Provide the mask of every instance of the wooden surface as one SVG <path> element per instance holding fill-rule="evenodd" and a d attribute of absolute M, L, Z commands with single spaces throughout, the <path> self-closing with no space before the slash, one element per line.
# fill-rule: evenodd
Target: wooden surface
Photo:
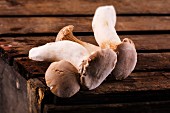
<path fill-rule="evenodd" d="M 31 113 L 37 113 L 41 112 L 46 113 L 53 113 L 68 112 L 72 113 L 79 112 L 83 113 L 92 111 L 96 113 L 104 112 L 109 113 L 113 112 L 120 113 L 124 112 L 155 113 L 161 113 L 170 111 L 170 41 L 170 0 L 104 0 L 106 1 L 98 0 L 74 0 L 70 1 L 64 0 L 18 0 L 0 0 L 0 56 L 6 63 L 4 64 L 8 67 L 4 73 L 3 61 L 1 62 L 0 71 L 1 74 L 0 79 L 0 90 L 6 92 L 3 86 L 7 80 L 9 89 L 13 95 L 17 95 L 15 89 L 12 85 L 15 78 L 21 79 L 23 84 L 27 83 L 27 89 L 23 90 L 18 95 L 25 93 L 28 94 L 28 100 L 23 97 L 14 99 L 14 102 L 27 100 L 23 107 L 27 103 L 29 107 L 24 107 Z M 28 53 L 31 48 L 42 45 L 46 43 L 54 41 L 57 34 L 60 29 L 65 26 L 71 24 L 75 26 L 74 34 L 80 39 L 90 43 L 97 44 L 94 38 L 91 26 L 92 17 L 97 7 L 105 4 L 111 4 L 115 6 L 118 15 L 117 20 L 116 29 L 121 39 L 128 37 L 134 41 L 138 54 L 138 61 L 134 71 L 128 78 L 122 81 L 113 81 L 111 75 L 96 89 L 89 91 L 84 91 L 82 90 L 72 97 L 67 99 L 61 99 L 52 94 L 46 86 L 44 79 L 44 74 L 50 63 L 48 62 L 38 62 L 28 59 Z M 5 93 L 0 93 L 0 104 L 3 104 L 3 98 L 7 97 L 5 107 L 0 109 L 4 109 L 8 106 L 9 110 L 4 110 L 4 113 L 8 113 L 12 109 L 17 113 L 18 107 L 15 106 L 9 107 L 9 100 L 13 98 Z M 14 74 L 10 75 L 7 69 L 12 69 Z M 17 77 L 9 79 L 12 75 Z"/>
<path fill-rule="evenodd" d="M 24 78 L 19 74 L 12 68 L 7 64 L 5 64 L 5 62 L 0 59 L 0 65 L 1 71 L 0 76 L 1 80 L 0 82 L 1 86 L 1 90 L 0 90 L 2 98 L 1 96 L 0 100 L 1 106 L 0 112 L 3 113 L 23 113 L 28 111 L 28 106 L 27 95 L 28 97 L 27 90 L 26 79 Z"/>
<path fill-rule="evenodd" d="M 118 0 L 104 0 L 106 1 L 100 0 L 74 0 L 70 1 L 64 0 L 49 0 L 51 1 L 45 0 L 21 0 L 1 0 L 0 3 L 0 11 L 1 9 L 0 15 L 73 15 L 77 14 L 82 15 L 93 15 L 95 10 L 98 6 L 107 5 L 114 5 L 118 14 L 169 14 L 170 10 L 169 7 L 170 1 L 168 0 L 144 0 L 140 1 L 132 0 L 122 0 L 124 1 Z"/>
<path fill-rule="evenodd" d="M 2 29 L 0 29 L 1 35 L 4 35 L 10 33 L 16 34 L 19 33 L 23 34 L 34 33 L 57 33 L 63 26 L 70 25 L 70 24 L 75 26 L 74 32 L 92 32 L 91 24 L 92 22 L 92 17 L 47 17 L 28 17 L 30 18 L 22 17 L 15 17 L 13 18 L 0 18 L 0 26 L 4 28 Z M 160 31 L 165 30 L 165 31 L 170 29 L 170 26 L 168 26 L 170 19 L 170 17 L 168 16 L 159 16 L 161 17 L 155 16 L 121 16 L 117 18 L 116 29 L 118 31 L 126 31 L 127 34 L 131 34 L 127 32 L 136 31 L 155 31 L 153 30 Z M 12 23 L 15 22 L 15 24 Z"/>

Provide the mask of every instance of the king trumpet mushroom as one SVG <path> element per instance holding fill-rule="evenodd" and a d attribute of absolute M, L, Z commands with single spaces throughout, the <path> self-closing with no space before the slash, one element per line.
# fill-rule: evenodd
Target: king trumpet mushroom
<path fill-rule="evenodd" d="M 70 25 L 66 26 L 60 30 L 56 38 L 56 41 L 69 40 L 80 44 L 86 48 L 89 52 L 92 55 L 89 58 L 91 59 L 87 62 L 90 64 L 84 67 L 84 72 L 81 73 L 80 81 L 82 85 L 90 89 L 92 88 L 92 89 L 101 84 L 104 79 L 108 76 L 115 66 L 116 60 L 117 62 L 117 57 L 115 52 L 110 49 L 103 49 L 103 50 L 99 47 L 89 43 L 85 42 L 82 41 L 78 39 L 74 36 L 72 32 L 73 32 L 74 27 L 73 25 Z M 110 64 L 110 60 L 112 63 L 114 64 Z M 91 71 L 91 68 L 93 68 L 93 71 Z M 91 85 L 92 83 L 96 85 Z M 85 64 L 86 65 L 86 61 Z M 89 63 L 90 62 L 92 63 Z"/>
<path fill-rule="evenodd" d="M 86 48 L 85 48 L 81 45 L 77 43 L 72 41 L 64 40 L 65 41 L 60 41 L 48 43 L 42 46 L 37 47 L 33 48 L 29 51 L 29 58 L 33 60 L 40 61 L 48 61 L 53 62 L 61 60 L 65 60 L 71 63 L 77 69 L 81 76 L 81 84 L 90 90 L 91 90 L 99 86 L 104 80 L 111 72 L 115 66 L 117 60 L 116 53 L 114 52 L 110 49 L 104 49 L 100 51 L 92 52 L 94 53 L 89 53 Z"/>
<path fill-rule="evenodd" d="M 97 8 L 97 9 L 93 18 L 92 25 L 92 26 L 94 33 L 95 38 L 97 42 L 101 48 L 110 48 L 115 51 L 117 52 L 117 62 L 115 67 L 113 71 L 112 70 L 112 75 L 118 80 L 124 79 L 130 75 L 130 74 L 134 69 L 137 62 L 137 53 L 133 41 L 127 38 L 123 39 L 122 43 L 116 32 L 115 28 L 116 18 L 116 14 L 115 10 L 113 6 L 104 6 Z"/>
<path fill-rule="evenodd" d="M 62 60 L 60 61 L 51 63 L 47 70 L 46 69 L 45 77 L 46 83 L 48 87 L 50 87 L 51 92 L 58 96 L 59 97 L 65 98 L 70 97 L 77 93 L 78 92 L 80 88 L 79 81 L 79 77 L 80 75 L 78 73 L 76 68 L 70 63 L 64 60 Z"/>

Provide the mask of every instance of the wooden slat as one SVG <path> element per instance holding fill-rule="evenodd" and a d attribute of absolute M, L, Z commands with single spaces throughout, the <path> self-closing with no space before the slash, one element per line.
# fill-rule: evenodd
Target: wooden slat
<path fill-rule="evenodd" d="M 163 88 L 170 88 L 170 76 L 169 72 L 135 72 L 136 73 L 132 73 L 129 78 L 124 80 L 124 82 L 119 82 L 107 83 L 103 84 L 103 87 L 101 87 L 94 91 L 93 93 L 97 92 L 95 91 L 100 91 L 104 92 L 104 91 L 108 92 L 120 91 L 129 91 L 148 90 L 153 90 L 153 89 L 157 90 Z M 50 63 L 41 62 L 37 62 L 30 60 L 22 58 L 16 58 L 15 61 L 14 67 L 17 67 L 17 69 L 21 74 L 23 76 L 27 76 L 27 78 L 34 77 L 38 77 L 42 76 L 43 77 L 45 72 L 48 67 Z M 162 71 L 167 66 L 168 69 L 170 70 L 168 67 L 170 67 L 170 61 L 167 63 L 161 64 L 160 61 L 158 61 L 154 60 L 152 65 L 148 64 L 151 62 L 149 60 L 147 61 L 146 62 L 147 57 L 145 60 L 141 61 L 139 61 L 137 65 L 136 70 L 139 68 L 139 70 L 149 70 L 150 68 L 155 69 L 162 69 Z M 110 75 L 107 81 L 113 81 L 112 75 Z M 151 57 L 150 59 L 151 59 L 157 55 Z M 149 67 L 145 67 L 146 64 Z M 145 62 L 143 65 L 141 64 L 144 62 Z M 158 64 L 159 64 L 159 66 L 155 66 Z M 159 59 L 157 58 L 157 60 L 161 60 Z M 164 58 L 166 57 L 164 56 L 163 56 Z M 148 61 L 149 63 L 147 63 Z M 164 66 L 165 64 L 166 66 Z M 170 57 L 170 54 L 169 55 Z"/>
<path fill-rule="evenodd" d="M 1 0 L 0 3 L 0 15 L 64 15 L 70 15 L 75 14 L 86 15 L 93 14 L 98 6 L 107 5 L 114 5 L 116 9 L 118 14 L 151 14 L 169 14 L 170 12 L 170 8 L 169 10 L 170 4 L 169 6 L 170 2 L 169 0 L 143 0 L 139 1 L 135 0 L 125 0 L 119 1 L 121 0 L 104 0 L 106 1 L 100 0 L 95 1 L 91 0 L 74 0 L 70 1 L 66 0 L 49 0 L 51 1 L 44 0 L 21 0 Z"/>
<path fill-rule="evenodd" d="M 122 81 L 107 81 L 101 84 L 100 86 L 93 90 L 87 91 L 83 91 L 82 89 L 76 94 L 73 97 L 65 99 L 59 98 L 52 94 L 51 93 L 50 91 L 46 90 L 45 94 L 44 101 L 47 104 L 66 105 L 70 105 L 99 104 L 119 103 L 131 103 L 140 102 L 153 101 L 157 101 L 170 100 L 169 94 L 170 92 L 170 81 L 169 76 L 170 78 L 170 73 L 158 72 L 142 72 L 140 73 L 134 73 L 129 77 L 126 79 Z"/>
<path fill-rule="evenodd" d="M 0 34 L 15 33 L 27 34 L 28 33 L 54 33 L 58 32 L 61 28 L 67 25 L 71 24 L 75 26 L 75 32 L 92 32 L 91 21 L 92 23 L 92 17 L 35 17 L 25 18 L 21 18 L 17 17 L 19 18 L 0 18 L 0 26 L 4 29 L 0 29 Z M 116 30 L 119 31 L 144 31 L 163 30 L 170 30 L 170 26 L 168 26 L 170 22 L 170 16 L 159 16 L 161 17 L 155 16 L 129 16 L 127 17 L 123 16 L 119 16 L 117 20 Z"/>
<path fill-rule="evenodd" d="M 19 56 L 23 57 L 24 56 L 28 56 L 28 54 L 29 50 L 33 47 L 39 46 L 55 40 L 55 36 L 45 37 L 45 36 L 43 37 L 16 37 L 0 38 L 0 42 L 1 52 L 2 56 L 8 61 L 6 62 L 11 62 L 12 59 Z M 169 45 L 170 39 L 170 35 L 168 34 L 164 34 L 160 35 L 122 35 L 120 36 L 121 38 L 122 39 L 127 37 L 133 40 L 136 46 L 137 51 L 155 51 L 153 52 L 160 51 L 170 51 L 170 43 Z M 78 38 L 82 40 L 93 44 L 97 44 L 93 36 L 78 36 Z M 3 47 L 3 51 L 2 49 Z"/>
<path fill-rule="evenodd" d="M 89 112 L 98 113 L 126 113 L 124 112 L 133 113 L 158 113 L 169 112 L 170 102 L 168 101 L 161 101 L 157 102 L 149 102 L 133 103 L 129 103 L 111 104 L 101 104 L 87 105 L 83 105 L 65 106 L 47 105 L 49 104 L 45 105 L 43 113 L 73 113 L 77 113 L 77 109 L 79 112 L 80 113 L 85 113 Z"/>
<path fill-rule="evenodd" d="M 0 91 L 0 95 L 2 96 L 0 99 L 1 102 L 0 103 L 3 103 L 0 105 L 1 107 L 0 112 L 3 113 L 22 113 L 26 112 L 28 113 L 28 105 L 27 88 L 27 81 L 19 74 L 12 68 L 14 67 L 12 67 L 7 64 L 0 58 L 0 67 L 2 71 L 1 71 L 0 75 L 1 81 L 0 79 L 0 84 L 2 88 Z"/>
<path fill-rule="evenodd" d="M 135 68 L 135 71 L 165 71 L 169 71 L 170 69 L 170 53 L 138 53 L 138 60 L 137 64 Z M 44 62 L 38 62 L 30 60 L 26 57 L 27 58 L 15 58 L 14 67 L 19 71 L 21 75 L 27 78 L 33 77 L 37 77 L 37 75 L 41 75 L 40 76 L 44 75 L 44 74 L 50 63 Z"/>

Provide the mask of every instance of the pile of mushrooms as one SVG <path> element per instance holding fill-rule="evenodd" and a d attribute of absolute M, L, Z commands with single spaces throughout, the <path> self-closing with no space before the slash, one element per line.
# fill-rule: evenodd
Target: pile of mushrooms
<path fill-rule="evenodd" d="M 116 14 L 115 10 L 113 6 L 102 6 L 97 9 L 93 18 L 92 26 L 94 33 L 95 39 L 99 46 L 94 45 L 77 39 L 73 34 L 74 25 L 69 25 L 61 29 L 58 34 L 56 38 L 55 42 L 51 42 L 41 46 L 32 48 L 29 52 L 29 58 L 33 60 L 40 61 L 47 61 L 52 62 L 46 71 L 45 75 L 46 85 L 50 88 L 51 92 L 60 97 L 66 98 L 72 96 L 78 92 L 80 88 L 90 90 L 97 88 L 106 78 L 109 75 L 117 80 L 122 80 L 129 76 L 133 70 L 136 64 L 137 60 L 137 53 L 133 41 L 127 38 L 123 39 L 122 43 L 115 30 L 116 18 Z"/>

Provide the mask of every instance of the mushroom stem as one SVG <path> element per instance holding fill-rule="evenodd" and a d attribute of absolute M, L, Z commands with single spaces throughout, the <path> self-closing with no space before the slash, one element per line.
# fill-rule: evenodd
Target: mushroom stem
<path fill-rule="evenodd" d="M 101 50 L 101 48 L 92 44 L 85 42 L 82 41 L 78 39 L 74 36 L 72 32 L 73 32 L 74 26 L 73 25 L 69 25 L 64 27 L 59 31 L 59 32 L 56 38 L 56 41 L 68 40 L 78 43 L 86 48 L 89 52 L 89 53 L 93 53 L 93 52 Z"/>
<path fill-rule="evenodd" d="M 29 58 L 33 60 L 40 61 L 46 61 L 53 62 L 61 60 L 65 60 L 71 63 L 78 69 L 79 69 L 81 65 L 83 60 L 88 58 L 89 54 L 89 53 L 84 47 L 77 43 L 70 41 L 64 40 L 66 41 L 61 41 L 48 43 L 42 46 L 37 47 L 33 48 L 29 51 Z M 70 49 L 67 49 L 68 48 Z"/>
<path fill-rule="evenodd" d="M 94 33 L 95 38 L 97 42 L 101 48 L 113 48 L 111 49 L 115 50 L 117 45 L 121 43 L 121 41 L 119 37 L 116 32 L 115 28 L 116 20 L 116 14 L 115 10 L 113 6 L 103 6 L 98 8 L 97 7 L 95 14 L 93 18 L 92 25 L 92 26 Z"/>

